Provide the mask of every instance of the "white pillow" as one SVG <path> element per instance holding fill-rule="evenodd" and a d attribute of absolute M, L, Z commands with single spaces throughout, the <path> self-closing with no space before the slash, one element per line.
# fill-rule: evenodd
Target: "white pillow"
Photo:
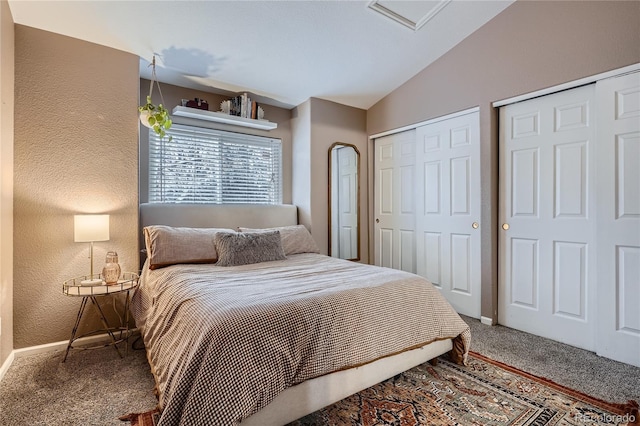
<path fill-rule="evenodd" d="M 277 227 L 272 228 L 258 229 L 239 227 L 240 232 L 256 232 L 279 231 L 282 240 L 282 244 L 285 254 L 288 255 L 303 253 L 320 253 L 320 251 L 312 236 L 304 225 L 295 225 L 291 226 Z"/>

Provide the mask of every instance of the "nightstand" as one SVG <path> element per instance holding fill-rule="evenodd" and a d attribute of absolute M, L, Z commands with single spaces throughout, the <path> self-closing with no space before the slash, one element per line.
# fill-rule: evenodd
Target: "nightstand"
<path fill-rule="evenodd" d="M 126 349 L 128 353 L 128 341 L 130 336 L 129 321 L 129 309 L 131 296 L 130 291 L 137 289 L 139 275 L 132 272 L 123 272 L 117 284 L 107 285 L 103 282 L 97 285 L 82 285 L 81 281 L 100 278 L 100 274 L 77 277 L 63 282 L 63 294 L 72 297 L 81 297 L 82 299 L 66 352 L 62 362 L 65 362 L 71 349 L 92 349 L 113 346 L 122 359 L 123 355 L 117 345 L 122 342 L 126 342 Z M 118 326 L 111 326 L 98 302 L 97 298 L 116 295 L 126 293 L 125 304 L 123 318 Z M 93 305 L 104 327 L 78 336 L 77 333 L 82 317 L 89 302 Z M 111 341 L 101 345 L 74 347 L 74 342 L 83 337 L 96 335 L 107 332 Z"/>

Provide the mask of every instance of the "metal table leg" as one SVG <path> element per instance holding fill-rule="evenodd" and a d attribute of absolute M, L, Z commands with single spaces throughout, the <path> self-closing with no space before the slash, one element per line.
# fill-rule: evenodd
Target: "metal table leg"
<path fill-rule="evenodd" d="M 113 330 L 109 325 L 105 315 L 98 302 L 95 296 L 85 296 L 82 300 L 76 319 L 68 345 L 62 362 L 65 362 L 68 356 L 69 352 L 73 347 L 74 341 L 78 338 L 77 333 L 82 317 L 85 311 L 88 300 L 90 300 L 98 312 L 101 321 L 105 330 L 108 334 L 111 340 L 111 344 L 101 346 L 91 347 L 90 349 L 101 347 L 105 347 L 111 345 L 114 347 L 120 358 L 124 358 L 117 345 L 122 339 L 116 340 Z M 127 354 L 128 352 L 128 324 L 126 329 L 127 335 Z M 119 327 L 121 333 L 123 332 L 122 327 Z M 83 349 L 88 349 L 90 348 L 80 348 Z M 96 333 L 94 332 L 89 334 Z"/>
<path fill-rule="evenodd" d="M 130 335 L 129 324 L 129 319 L 130 301 L 131 297 L 130 296 L 130 291 L 126 291 L 125 308 L 125 315 L 124 313 L 125 321 L 124 319 L 125 323 L 124 325 L 120 324 L 125 328 L 126 338 L 124 339 L 125 343 L 125 354 L 128 355 L 129 339 Z"/>
<path fill-rule="evenodd" d="M 96 308 L 99 313 L 100 318 L 102 323 L 110 337 L 112 342 L 112 344 L 120 357 L 120 358 L 124 358 L 122 354 L 117 346 L 117 343 L 114 335 L 110 327 L 102 310 L 95 297 L 96 296 L 90 296 L 91 301 Z"/>
<path fill-rule="evenodd" d="M 72 347 L 73 342 L 75 339 L 80 322 L 85 309 L 88 297 L 83 297 L 77 316 L 67 348 L 62 362 L 65 362 L 67 358 L 69 352 Z"/>

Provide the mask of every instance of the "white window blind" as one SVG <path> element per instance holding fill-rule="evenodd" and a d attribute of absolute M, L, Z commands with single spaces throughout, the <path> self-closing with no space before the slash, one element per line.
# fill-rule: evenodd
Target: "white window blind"
<path fill-rule="evenodd" d="M 282 200 L 282 165 L 281 140 L 270 138 L 189 126 L 174 124 L 161 141 L 153 131 L 149 131 L 149 202 L 182 203 L 213 203 L 224 204 L 241 203 L 280 204 Z"/>

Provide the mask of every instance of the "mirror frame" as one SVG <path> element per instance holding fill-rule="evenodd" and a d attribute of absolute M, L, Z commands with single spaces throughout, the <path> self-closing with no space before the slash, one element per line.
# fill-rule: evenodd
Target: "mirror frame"
<path fill-rule="evenodd" d="M 356 168 L 357 172 L 356 193 L 356 206 L 357 246 L 357 258 L 344 259 L 346 260 L 355 261 L 361 261 L 361 224 L 360 215 L 361 211 L 360 198 L 360 181 L 361 169 L 360 165 L 361 159 L 360 152 L 356 146 L 352 144 L 341 142 L 335 142 L 328 148 L 328 231 L 328 255 L 332 256 L 331 252 L 332 244 L 332 162 L 332 152 L 335 147 L 340 146 L 353 148 L 356 154 L 356 159 L 357 163 Z"/>

